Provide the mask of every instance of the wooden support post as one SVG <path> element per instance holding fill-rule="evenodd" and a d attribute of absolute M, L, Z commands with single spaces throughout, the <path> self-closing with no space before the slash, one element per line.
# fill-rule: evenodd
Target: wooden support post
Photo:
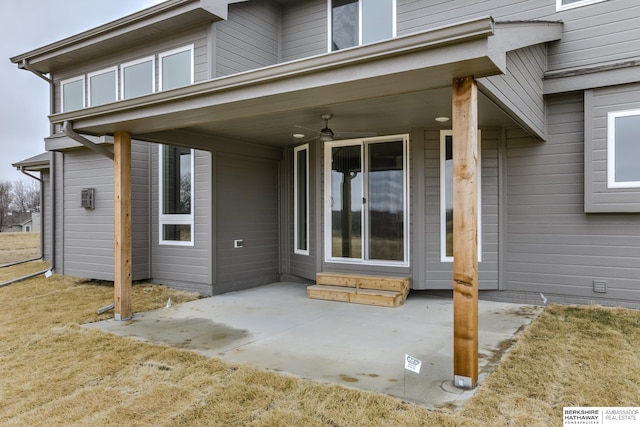
<path fill-rule="evenodd" d="M 478 152 L 477 133 L 478 125 L 477 102 L 477 85 L 473 77 L 453 79 L 452 103 L 453 139 L 453 291 L 454 317 L 454 385 L 468 390 L 476 387 L 478 379 L 478 229 L 477 164 Z"/>
<path fill-rule="evenodd" d="M 132 251 L 131 236 L 131 138 L 128 132 L 115 132 L 114 137 L 114 290 L 115 320 L 126 320 L 132 318 L 131 297 L 132 278 L 131 271 L 131 255 Z"/>

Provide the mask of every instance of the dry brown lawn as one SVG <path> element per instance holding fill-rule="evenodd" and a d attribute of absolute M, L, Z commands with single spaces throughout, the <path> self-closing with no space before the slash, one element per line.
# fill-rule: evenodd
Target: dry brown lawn
<path fill-rule="evenodd" d="M 112 311 L 98 316 L 95 310 L 113 301 L 112 284 L 54 275 L 47 280 L 42 276 L 0 288 L 0 426 L 46 425 L 297 426 L 542 426 L 562 425 L 562 407 L 567 406 L 640 406 L 640 312 L 632 310 L 585 307 L 550 306 L 517 340 L 496 369 L 481 385 L 474 396 L 459 410 L 430 411 L 388 396 L 319 383 L 244 366 L 234 366 L 184 350 L 146 343 L 80 327 L 84 323 L 113 317 Z M 197 296 L 154 285 L 140 283 L 133 286 L 133 310 L 139 312 L 163 306 L 170 297 L 175 305 Z"/>
<path fill-rule="evenodd" d="M 40 256 L 40 232 L 22 233 L 4 233 L 0 233 L 0 265 L 36 258 Z"/>

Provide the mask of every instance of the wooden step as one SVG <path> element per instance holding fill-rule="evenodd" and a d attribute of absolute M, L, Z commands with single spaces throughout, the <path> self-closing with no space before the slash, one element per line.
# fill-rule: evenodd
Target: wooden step
<path fill-rule="evenodd" d="M 403 304 L 406 297 L 402 292 L 394 291 L 359 289 L 351 287 L 332 286 L 322 285 L 312 285 L 307 288 L 307 293 L 309 298 L 371 305 L 389 307 L 397 307 Z"/>
<path fill-rule="evenodd" d="M 323 285 L 350 287 L 365 289 L 392 291 L 408 292 L 410 287 L 410 279 L 398 277 L 387 277 L 345 274 L 335 273 L 316 273 L 316 284 Z"/>
<path fill-rule="evenodd" d="M 317 273 L 316 278 L 317 284 L 307 287 L 307 293 L 309 298 L 390 307 L 397 307 L 403 304 L 409 292 L 410 286 L 409 278 L 400 278 L 342 274 L 334 273 Z"/>

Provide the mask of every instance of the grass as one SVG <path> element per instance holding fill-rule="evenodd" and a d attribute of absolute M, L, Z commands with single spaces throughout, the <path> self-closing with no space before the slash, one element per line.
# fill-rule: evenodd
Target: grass
<path fill-rule="evenodd" d="M 113 297 L 113 286 L 103 283 L 54 275 L 48 279 L 40 277 L 0 288 L 0 329 L 3 341 L 0 350 L 0 366 L 11 375 L 0 375 L 0 424 L 4 426 L 19 425 L 271 425 L 454 425 L 450 415 L 433 413 L 390 397 L 307 381 L 294 377 L 260 370 L 247 366 L 234 366 L 187 351 L 119 337 L 99 331 L 83 329 L 80 324 L 112 317 L 112 313 L 97 315 L 96 309 L 109 303 Z M 132 296 L 134 312 L 162 307 L 170 296 L 175 305 L 195 296 L 154 285 L 135 284 Z"/>
<path fill-rule="evenodd" d="M 19 261 L 36 258 L 40 256 L 40 232 L 34 232 L 28 233 L 16 232 L 8 233 L 0 233 L 0 265 L 6 264 Z"/>
<path fill-rule="evenodd" d="M 388 396 L 309 381 L 248 366 L 234 366 L 184 350 L 146 343 L 80 327 L 84 323 L 112 317 L 112 313 L 98 315 L 95 310 L 113 301 L 113 289 L 110 283 L 54 275 L 47 279 L 42 276 L 0 288 L 0 364 L 5 374 L 0 376 L 0 424 L 4 426 L 41 425 L 137 425 L 312 426 L 545 426 L 562 425 L 562 408 L 566 406 L 640 406 L 640 315 L 639 311 L 598 307 L 551 306 L 514 340 L 513 347 L 460 410 L 430 411 Z M 138 283 L 133 286 L 132 301 L 136 312 L 162 307 L 169 297 L 177 305 L 197 296 L 154 285 Z"/>

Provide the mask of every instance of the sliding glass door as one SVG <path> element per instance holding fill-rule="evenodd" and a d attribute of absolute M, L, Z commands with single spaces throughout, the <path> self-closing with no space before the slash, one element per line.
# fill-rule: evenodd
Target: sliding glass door
<path fill-rule="evenodd" d="M 402 136 L 386 137 L 330 142 L 325 145 L 325 189 L 327 196 L 325 215 L 327 225 L 325 233 L 326 260 L 336 262 L 349 262 L 375 264 L 391 264 L 408 265 L 408 208 L 407 136 Z"/>

